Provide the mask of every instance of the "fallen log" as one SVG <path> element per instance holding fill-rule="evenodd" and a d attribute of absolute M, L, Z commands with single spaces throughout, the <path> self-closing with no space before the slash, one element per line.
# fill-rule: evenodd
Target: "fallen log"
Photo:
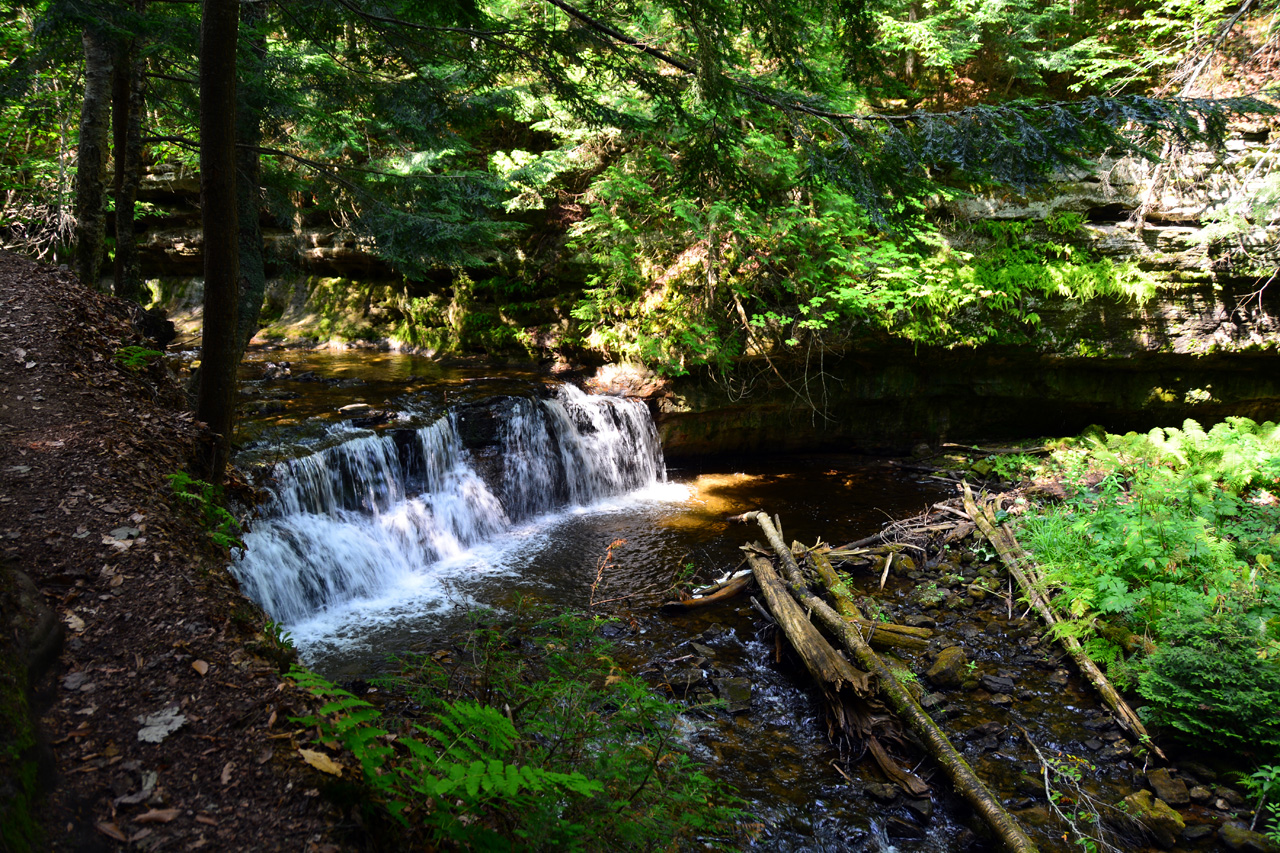
<path fill-rule="evenodd" d="M 926 649 L 933 632 L 927 629 L 868 620 L 854 601 L 848 587 L 840 579 L 826 555 L 816 550 L 807 550 L 806 557 L 820 581 L 836 601 L 836 608 L 843 617 L 857 624 L 872 647 L 879 650 L 904 649 L 919 651 Z"/>
<path fill-rule="evenodd" d="M 930 788 L 925 782 L 893 761 L 880 744 L 872 729 L 876 716 L 866 699 L 872 692 L 868 674 L 856 668 L 836 652 L 812 624 L 791 595 L 767 558 L 749 553 L 748 560 L 765 596 L 769 610 L 823 692 L 828 712 L 828 733 L 834 742 L 840 734 L 853 743 L 863 744 L 888 778 L 916 798 L 928 795 Z M 858 679 L 856 683 L 849 680 L 855 672 Z"/>
<path fill-rule="evenodd" d="M 856 626 L 849 624 L 831 607 L 808 591 L 795 558 L 766 514 L 750 514 L 760 525 L 777 554 L 789 583 L 788 588 L 798 601 L 826 627 L 855 658 L 858 663 L 878 679 L 880 695 L 920 739 L 929 753 L 939 764 L 957 789 L 984 819 L 1006 848 L 1017 853 L 1029 853 L 1038 849 L 1016 821 L 1002 806 L 938 727 L 866 643 Z M 752 561 L 754 571 L 760 557 Z"/>
<path fill-rule="evenodd" d="M 1048 627 L 1053 628 L 1059 621 L 1044 595 L 1044 581 L 1038 574 L 1033 563 L 1006 525 L 998 524 L 988 506 L 978 506 L 969 486 L 965 484 L 963 491 L 964 504 L 977 528 L 992 545 L 1028 600 Z M 1060 638 L 1061 643 L 1077 666 L 1086 676 L 1115 715 L 1118 722 L 1142 744 L 1149 748 L 1161 759 L 1167 761 L 1167 757 L 1153 742 L 1137 715 L 1088 655 L 1076 637 L 1067 635 Z"/>
<path fill-rule="evenodd" d="M 734 575 L 722 583 L 716 584 L 697 592 L 690 598 L 674 601 L 664 602 L 660 607 L 663 612 L 677 612 L 696 609 L 712 604 L 723 602 L 744 593 L 753 583 L 753 574 L 749 571 L 744 571 Z"/>

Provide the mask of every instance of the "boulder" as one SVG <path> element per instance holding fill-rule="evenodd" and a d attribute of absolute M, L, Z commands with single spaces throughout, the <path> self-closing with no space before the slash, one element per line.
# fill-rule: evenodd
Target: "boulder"
<path fill-rule="evenodd" d="M 1219 837 L 1225 847 L 1236 853 L 1278 853 L 1280 846 L 1275 845 L 1263 834 L 1249 830 L 1245 825 L 1237 822 L 1226 822 L 1219 829 Z"/>
<path fill-rule="evenodd" d="M 926 677 L 934 686 L 941 687 L 954 688 L 960 686 L 966 674 L 967 655 L 962 647 L 954 646 L 941 651 L 934 663 L 926 673 Z"/>
<path fill-rule="evenodd" d="M 1122 804 L 1123 810 L 1145 828 L 1163 848 L 1172 848 L 1185 828 L 1185 824 L 1181 816 L 1166 803 L 1155 797 L 1150 791 L 1142 790 L 1125 797 Z"/>
<path fill-rule="evenodd" d="M 1173 806 L 1187 805 L 1192 801 L 1186 785 L 1182 780 L 1172 776 L 1167 768 L 1156 768 L 1147 773 L 1148 782 L 1158 798 Z"/>
<path fill-rule="evenodd" d="M 752 688 L 749 679 L 740 677 L 729 677 L 712 679 L 720 699 L 725 702 L 725 710 L 729 713 L 733 714 L 746 712 L 751 708 Z"/>

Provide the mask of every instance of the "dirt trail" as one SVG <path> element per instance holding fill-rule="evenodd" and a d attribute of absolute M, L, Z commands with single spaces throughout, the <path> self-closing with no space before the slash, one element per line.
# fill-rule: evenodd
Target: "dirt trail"
<path fill-rule="evenodd" d="M 116 357 L 122 347 L 147 345 L 132 330 L 124 302 L 89 291 L 70 273 L 0 252 L 0 573 L 12 582 L 14 569 L 30 577 L 64 628 L 61 655 L 35 687 L 33 706 L 54 767 L 53 788 L 34 808 L 47 833 L 43 846 L 55 850 L 250 850 L 335 851 L 343 847 L 336 814 L 317 793 L 324 779 L 301 762 L 288 720 L 308 705 L 260 652 L 263 615 L 242 597 L 223 566 L 227 557 L 209 542 L 197 512 L 176 499 L 165 476 L 183 469 L 199 436 L 177 383 L 159 362 L 131 370 Z M 144 720 L 158 714 L 182 725 L 155 743 L 139 738 Z M 19 614 L 4 613 L 5 629 L 22 621 Z"/>

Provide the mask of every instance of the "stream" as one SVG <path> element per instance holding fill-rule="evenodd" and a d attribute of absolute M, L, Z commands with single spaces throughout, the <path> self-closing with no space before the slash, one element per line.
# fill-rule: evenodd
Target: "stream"
<path fill-rule="evenodd" d="M 953 851 L 988 849 L 985 831 L 939 777 L 932 800 L 910 801 L 886 788 L 870 761 L 847 763 L 828 741 L 819 700 L 794 661 L 778 654 L 766 622 L 746 598 L 687 614 L 664 616 L 651 606 L 682 572 L 713 580 L 741 562 L 739 546 L 760 534 L 725 518 L 755 508 L 779 514 L 788 540 L 844 544 L 955 494 L 952 486 L 897 470 L 884 460 L 842 455 L 718 459 L 698 468 L 666 468 L 647 409 L 640 402 L 590 395 L 522 368 L 454 367 L 395 353 L 254 350 L 242 367 L 239 463 L 270 491 L 232 569 L 246 592 L 291 633 L 305 663 L 335 681 L 362 679 L 383 669 L 396 652 L 433 650 L 465 626 L 468 609 L 509 607 L 517 596 L 566 609 L 588 609 L 594 600 L 628 617 L 608 627 L 620 660 L 657 687 L 696 666 L 690 696 L 710 697 L 719 678 L 746 678 L 751 692 L 746 711 L 687 714 L 686 747 L 745 797 L 764 825 L 753 846 L 763 850 Z M 852 569 L 854 587 L 874 596 L 893 622 L 911 616 L 939 629 L 930 649 L 902 661 L 922 678 L 940 647 L 962 644 L 972 665 L 970 689 L 926 692 L 924 701 L 970 762 L 1044 849 L 1075 849 L 1047 817 L 1040 766 L 1026 741 L 1079 762 L 1085 787 L 1112 803 L 1133 789 L 1138 771 L 1119 732 L 1076 673 L 1068 670 L 1009 596 L 971 594 L 973 580 L 999 575 L 991 564 L 960 553 L 891 572 L 882 591 L 878 572 Z"/>

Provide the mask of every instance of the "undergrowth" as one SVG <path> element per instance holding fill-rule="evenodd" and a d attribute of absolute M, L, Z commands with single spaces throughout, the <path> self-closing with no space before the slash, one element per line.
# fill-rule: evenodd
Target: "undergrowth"
<path fill-rule="evenodd" d="M 1272 712 L 1280 690 L 1280 579 L 1275 562 L 1280 540 L 1280 427 L 1231 417 L 1207 431 L 1190 419 L 1179 428 L 1155 429 L 1145 434 L 1095 435 L 1060 447 L 1040 471 L 1040 477 L 1059 481 L 1069 494 L 1066 500 L 1020 517 L 1020 536 L 1041 567 L 1065 621 L 1061 631 L 1081 637 L 1089 651 L 1123 687 L 1135 689 L 1146 703 L 1140 714 L 1194 745 L 1249 753 L 1262 762 L 1280 759 L 1280 722 Z"/>
<path fill-rule="evenodd" d="M 318 729 L 317 745 L 340 745 L 359 764 L 367 811 L 394 823 L 398 846 L 436 845 L 483 850 L 640 850 L 715 849 L 729 844 L 746 816 L 732 791 L 707 777 L 678 744 L 680 706 L 667 701 L 611 663 L 606 643 L 595 636 L 603 620 L 575 613 L 534 620 L 480 622 L 459 648 L 401 660 L 398 671 L 376 682 L 391 697 L 378 708 L 308 671 L 294 668 L 293 679 L 327 701 L 318 714 L 298 721 Z"/>

